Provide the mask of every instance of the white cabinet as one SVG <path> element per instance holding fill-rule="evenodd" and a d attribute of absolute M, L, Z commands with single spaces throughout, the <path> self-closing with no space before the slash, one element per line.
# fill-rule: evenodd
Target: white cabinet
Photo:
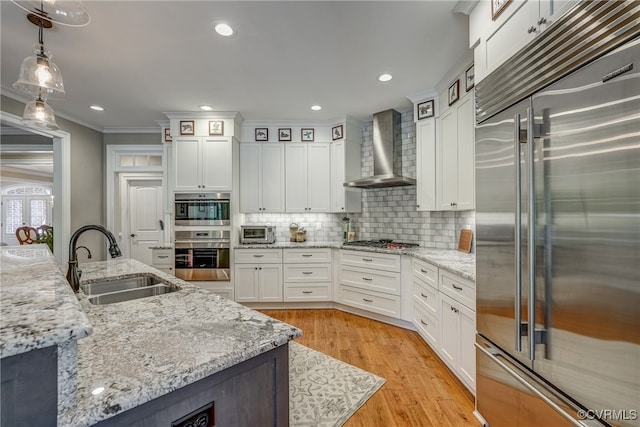
<path fill-rule="evenodd" d="M 331 287 L 333 276 L 332 254 L 330 248 L 313 248 L 311 249 L 284 249 L 284 300 L 290 302 L 331 301 Z"/>
<path fill-rule="evenodd" d="M 436 205 L 436 122 L 435 118 L 430 118 L 421 120 L 416 122 L 416 139 L 417 181 L 416 179 L 417 191 L 416 198 L 418 211 L 430 211 L 437 210 Z"/>
<path fill-rule="evenodd" d="M 436 157 L 438 161 L 436 167 L 436 197 L 438 210 L 469 210 L 475 208 L 475 185 L 474 172 L 475 164 L 474 145 L 475 139 L 473 89 L 467 95 L 444 112 L 439 119 L 439 136 L 436 148 Z"/>
<path fill-rule="evenodd" d="M 578 0 L 515 0 L 508 4 L 494 21 L 491 16 L 491 2 L 480 1 L 470 15 L 470 37 L 473 45 L 477 39 L 479 42 L 474 51 L 475 71 L 475 83 L 480 81 L 521 49 L 530 41 L 542 32 L 574 5 L 578 3 Z"/>
<path fill-rule="evenodd" d="M 474 346 L 475 338 L 475 312 L 444 294 L 440 294 L 440 321 L 441 327 L 440 331 L 439 352 L 441 357 L 464 383 L 471 391 L 475 393 L 475 350 Z"/>
<path fill-rule="evenodd" d="M 240 143 L 240 211 L 244 213 L 258 213 L 267 212 L 276 213 L 285 211 L 285 202 L 284 195 L 285 181 L 284 177 L 285 163 L 284 145 L 280 143 Z"/>
<path fill-rule="evenodd" d="M 285 176 L 285 204 L 287 212 L 329 212 L 331 195 L 331 164 L 330 143 L 293 143 L 285 145 L 285 157 L 286 161 Z"/>
<path fill-rule="evenodd" d="M 175 275 L 174 264 L 174 249 L 168 248 L 160 248 L 158 249 L 152 249 L 152 267 L 162 271 L 168 274 Z"/>
<path fill-rule="evenodd" d="M 173 171 L 174 175 L 173 184 L 174 191 L 232 191 L 232 144 L 231 137 L 176 137 L 173 141 L 174 153 L 173 151 L 174 166 Z"/>
<path fill-rule="evenodd" d="M 361 146 L 359 142 L 347 140 L 339 140 L 331 143 L 331 212 L 344 213 L 362 212 L 361 189 L 343 187 L 344 182 L 360 178 L 361 174 L 360 164 L 361 156 L 360 152 Z"/>
<path fill-rule="evenodd" d="M 235 264 L 234 268 L 235 300 L 239 302 L 283 302 L 283 281 L 282 258 L 282 250 L 278 249 L 235 249 L 234 258 Z"/>
<path fill-rule="evenodd" d="M 438 285 L 438 268 L 426 262 L 414 258 L 412 263 L 413 291 L 413 317 L 412 321 L 418 332 L 434 350 L 438 351 L 440 316 Z"/>

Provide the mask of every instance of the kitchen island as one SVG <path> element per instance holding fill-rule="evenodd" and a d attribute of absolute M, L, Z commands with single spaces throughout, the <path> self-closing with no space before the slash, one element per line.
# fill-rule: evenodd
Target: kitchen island
<path fill-rule="evenodd" d="M 58 397 L 57 426 L 120 425 L 155 425 L 159 422 L 168 425 L 214 401 L 215 420 L 232 419 L 224 417 L 242 415 L 251 423 L 251 410 L 257 413 L 256 417 L 271 416 L 281 426 L 288 421 L 288 389 L 288 363 L 287 342 L 302 335 L 300 330 L 216 295 L 134 260 L 124 259 L 82 264 L 82 284 L 100 280 L 143 274 L 152 275 L 166 283 L 179 288 L 176 292 L 107 305 L 93 305 L 82 292 L 74 295 L 50 255 L 40 253 L 40 260 L 36 268 L 47 281 L 55 280 L 50 291 L 72 304 L 77 318 L 86 319 L 82 339 L 77 340 L 77 368 L 71 377 L 58 372 L 59 386 L 66 390 L 66 395 Z M 23 281 L 24 286 L 37 288 L 39 277 L 34 270 L 29 281 L 22 275 L 13 275 L 11 266 L 22 261 L 13 261 L 2 256 L 2 331 L 0 343 L 5 358 L 5 348 L 16 348 L 22 337 L 16 331 L 18 319 L 34 309 L 25 303 L 21 309 L 11 302 L 12 294 L 20 287 L 10 282 Z M 18 248 L 26 253 L 38 248 Z M 22 345 L 23 352 L 29 352 L 29 346 Z M 39 341 L 30 333 L 29 341 Z M 3 248 L 3 253 L 15 248 Z"/>

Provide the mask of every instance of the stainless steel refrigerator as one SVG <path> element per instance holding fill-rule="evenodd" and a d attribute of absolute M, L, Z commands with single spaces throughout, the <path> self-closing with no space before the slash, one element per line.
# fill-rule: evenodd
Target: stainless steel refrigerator
<path fill-rule="evenodd" d="M 476 193 L 477 333 L 476 340 L 477 387 L 476 412 L 492 427 L 587 426 L 640 426 L 640 44 L 636 4 L 635 33 L 613 36 L 612 43 L 597 51 L 578 70 L 566 72 L 554 82 L 524 97 L 508 92 L 510 81 L 517 85 L 529 75 L 489 77 L 478 85 L 476 141 Z M 500 83 L 506 88 L 502 95 L 489 90 Z M 548 73 L 532 73 L 534 79 L 554 78 Z M 504 70 L 518 68 L 518 63 L 510 63 Z M 595 42 L 609 43 L 604 36 Z M 526 52 L 518 60 L 526 61 Z"/>

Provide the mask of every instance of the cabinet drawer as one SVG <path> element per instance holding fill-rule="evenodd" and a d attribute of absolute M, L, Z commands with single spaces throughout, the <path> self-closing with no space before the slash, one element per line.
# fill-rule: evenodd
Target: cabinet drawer
<path fill-rule="evenodd" d="M 434 350 L 437 350 L 439 330 L 439 323 L 436 317 L 429 314 L 418 305 L 414 305 L 413 318 L 413 323 L 419 333 Z"/>
<path fill-rule="evenodd" d="M 153 249 L 152 252 L 152 261 L 153 265 L 173 265 L 173 259 L 174 249 Z"/>
<path fill-rule="evenodd" d="M 235 263 L 282 263 L 282 249 L 235 249 L 234 258 Z"/>
<path fill-rule="evenodd" d="M 388 316 L 398 318 L 400 317 L 400 297 L 393 295 L 370 291 L 364 291 L 358 288 L 354 288 L 349 286 L 340 286 L 340 291 L 341 295 L 340 302 L 347 305 Z"/>
<path fill-rule="evenodd" d="M 471 281 L 461 278 L 451 273 L 441 270 L 439 280 L 439 289 L 445 294 L 464 305 L 475 311 L 475 283 Z"/>
<path fill-rule="evenodd" d="M 309 265 L 297 264 L 284 264 L 284 282 L 332 282 L 332 268 L 331 264 L 313 264 Z"/>
<path fill-rule="evenodd" d="M 284 296 L 284 301 L 331 301 L 330 292 L 330 288 L 328 284 L 320 284 L 306 285 L 302 286 L 297 286 L 285 285 Z"/>
<path fill-rule="evenodd" d="M 430 286 L 426 286 L 419 280 L 414 279 L 413 296 L 416 303 L 421 305 L 423 309 L 433 316 L 438 317 L 438 309 L 439 305 L 438 300 L 438 292 L 431 287 Z"/>
<path fill-rule="evenodd" d="M 428 263 L 414 258 L 413 261 L 413 272 L 414 276 L 418 278 L 428 285 L 432 287 L 437 290 L 438 288 L 438 268 Z"/>
<path fill-rule="evenodd" d="M 344 250 L 340 250 L 340 259 L 341 265 L 345 265 L 368 268 L 379 269 L 390 271 L 400 272 L 400 255 L 375 253 L 371 252 Z"/>
<path fill-rule="evenodd" d="M 284 263 L 328 263 L 332 262 L 331 249 L 329 248 L 316 248 L 312 249 L 284 249 Z"/>
<path fill-rule="evenodd" d="M 358 287 L 367 290 L 371 290 L 388 293 L 396 295 L 400 295 L 400 273 L 346 266 L 342 266 L 340 273 L 340 283 L 346 285 Z"/>

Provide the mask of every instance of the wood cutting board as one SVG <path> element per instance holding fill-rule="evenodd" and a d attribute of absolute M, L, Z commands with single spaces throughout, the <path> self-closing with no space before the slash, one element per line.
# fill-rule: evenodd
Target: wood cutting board
<path fill-rule="evenodd" d="M 460 234 L 458 246 L 457 250 L 468 254 L 471 250 L 473 234 L 473 231 L 469 229 L 462 229 Z"/>

